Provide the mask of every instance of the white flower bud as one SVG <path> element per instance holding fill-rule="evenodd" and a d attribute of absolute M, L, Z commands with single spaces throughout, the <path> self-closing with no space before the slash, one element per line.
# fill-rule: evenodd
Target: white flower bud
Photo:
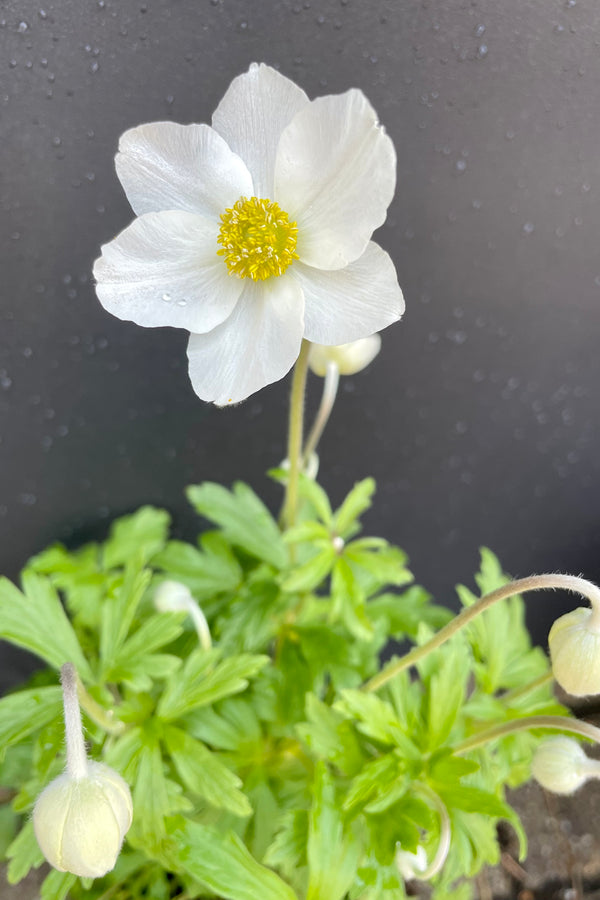
<path fill-rule="evenodd" d="M 419 877 L 426 871 L 428 862 L 427 858 L 427 854 L 424 847 L 419 845 L 415 854 L 401 849 L 397 850 L 395 859 L 398 870 L 406 882 Z"/>
<path fill-rule="evenodd" d="M 319 376 L 325 377 L 329 363 L 335 363 L 341 375 L 350 375 L 358 373 L 368 365 L 379 352 L 381 345 L 381 336 L 377 333 L 346 344 L 329 346 L 318 344 L 312 344 L 310 348 L 309 365 L 312 371 Z"/>
<path fill-rule="evenodd" d="M 81 877 L 101 877 L 113 869 L 132 819 L 132 802 L 129 787 L 117 772 L 102 763 L 87 762 L 88 774 L 77 779 L 67 772 L 57 777 L 39 796 L 33 812 L 33 825 L 38 844 L 48 862 L 57 870 L 70 872 Z"/>
<path fill-rule="evenodd" d="M 600 694 L 600 618 L 596 609 L 580 607 L 556 620 L 549 633 L 549 647 L 554 677 L 561 687 L 570 694 L 576 697 Z"/>
<path fill-rule="evenodd" d="M 200 644 L 206 651 L 212 647 L 212 641 L 209 627 L 203 612 L 193 597 L 188 587 L 182 583 L 172 580 L 168 580 L 161 583 L 156 590 L 154 596 L 154 605 L 158 612 L 185 612 L 191 617 L 197 632 Z"/>
<path fill-rule="evenodd" d="M 190 603 L 194 602 L 190 591 L 188 587 L 182 583 L 172 580 L 166 580 L 159 585 L 154 594 L 154 605 L 158 612 L 189 612 Z"/>
<path fill-rule="evenodd" d="M 546 739 L 542 741 L 536 750 L 532 762 L 532 775 L 543 788 L 554 793 L 567 795 L 573 793 L 592 776 L 600 777 L 600 762 L 588 758 L 583 749 L 577 741 L 567 737 L 559 736 Z"/>

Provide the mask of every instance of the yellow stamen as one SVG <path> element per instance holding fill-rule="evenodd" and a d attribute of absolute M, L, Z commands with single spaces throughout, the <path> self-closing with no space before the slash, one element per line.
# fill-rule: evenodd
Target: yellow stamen
<path fill-rule="evenodd" d="M 217 241 L 222 246 L 216 253 L 224 258 L 230 274 L 243 278 L 248 277 L 255 281 L 282 275 L 298 255 L 295 251 L 297 238 L 297 222 L 290 222 L 288 215 L 276 202 L 267 199 L 242 197 L 230 208 L 226 209 L 220 218 L 222 223 Z"/>

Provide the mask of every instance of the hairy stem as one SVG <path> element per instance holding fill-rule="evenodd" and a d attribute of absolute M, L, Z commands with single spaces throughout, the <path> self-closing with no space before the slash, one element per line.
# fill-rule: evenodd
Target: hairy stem
<path fill-rule="evenodd" d="M 311 455 L 314 453 L 329 419 L 336 398 L 339 382 L 339 368 L 335 362 L 329 362 L 327 368 L 324 380 L 323 391 L 320 406 L 304 447 L 303 454 L 303 466 L 306 468 Z"/>
<path fill-rule="evenodd" d="M 309 341 L 303 340 L 300 351 L 294 370 L 290 401 L 288 440 L 288 450 L 289 472 L 281 518 L 283 528 L 287 529 L 295 524 L 298 502 L 298 484 L 301 467 L 303 428 L 304 399 L 308 365 L 308 357 L 310 346 Z"/>
<path fill-rule="evenodd" d="M 401 672 L 415 664 L 446 642 L 479 615 L 495 603 L 517 594 L 544 589 L 562 589 L 581 594 L 590 601 L 592 608 L 592 618 L 600 620 L 600 589 L 594 584 L 576 576 L 553 574 L 544 574 L 531 576 L 511 582 L 487 594 L 471 606 L 466 608 L 423 645 L 416 647 L 399 659 L 393 661 L 362 687 L 367 691 L 375 691 Z"/>
<path fill-rule="evenodd" d="M 88 763 L 83 734 L 80 710 L 77 691 L 77 673 L 73 663 L 65 663 L 61 669 L 61 682 L 62 686 L 66 743 L 67 755 L 67 772 L 74 779 L 84 778 L 88 772 Z"/>
<path fill-rule="evenodd" d="M 519 731 L 542 728 L 569 732 L 588 739 L 600 745 L 600 729 L 586 722 L 559 716 L 529 716 L 496 725 L 486 730 L 474 735 L 458 744 L 453 749 L 452 753 L 459 755 L 469 752 L 490 742 Z"/>

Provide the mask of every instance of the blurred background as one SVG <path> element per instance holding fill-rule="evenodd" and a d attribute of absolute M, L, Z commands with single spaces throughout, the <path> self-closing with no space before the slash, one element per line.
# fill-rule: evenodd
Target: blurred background
<path fill-rule="evenodd" d="M 72 546 L 106 534 L 111 519 L 149 502 L 171 511 L 176 535 L 192 538 L 199 527 L 182 494 L 187 483 L 245 479 L 277 510 L 281 492 L 264 474 L 284 456 L 289 379 L 267 388 L 237 408 L 220 410 L 198 400 L 188 383 L 184 331 L 143 329 L 110 317 L 96 300 L 90 270 L 100 248 L 133 219 L 112 165 L 119 135 L 129 127 L 148 121 L 207 122 L 231 80 L 253 61 L 265 61 L 299 83 L 311 97 L 359 86 L 368 96 L 397 146 L 398 188 L 385 225 L 375 237 L 395 261 L 408 306 L 403 322 L 384 332 L 382 353 L 364 374 L 342 380 L 340 396 L 320 449 L 320 480 L 338 502 L 357 479 L 374 474 L 379 488 L 365 528 L 407 549 L 416 578 L 443 602 L 454 604 L 456 582 L 471 584 L 481 544 L 492 548 L 515 577 L 542 571 L 567 571 L 600 580 L 600 359 L 597 350 L 600 321 L 600 6 L 593 0 L 209 0 L 4 0 L 0 9 L 0 570 L 14 579 L 29 556 L 58 539 Z M 545 645 L 548 624 L 572 602 L 559 594 L 531 598 L 528 618 L 537 641 Z M 24 677 L 29 660 L 13 652 L 5 654 L 4 684 Z M 321 381 L 311 378 L 308 414 L 317 407 Z"/>

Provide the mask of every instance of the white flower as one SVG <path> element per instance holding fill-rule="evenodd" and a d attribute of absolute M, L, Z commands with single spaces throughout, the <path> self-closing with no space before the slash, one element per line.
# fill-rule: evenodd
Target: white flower
<path fill-rule="evenodd" d="M 36 839 L 47 861 L 56 869 L 89 878 L 101 877 L 114 868 L 124 838 L 132 822 L 132 801 L 128 786 L 118 773 L 104 764 L 88 761 L 85 775 L 77 779 L 67 772 L 54 779 L 37 798 L 33 814 L 33 822 Z"/>
<path fill-rule="evenodd" d="M 121 137 L 116 165 L 118 175 L 138 218 L 103 249 L 94 269 L 99 300 L 110 313 L 146 326 L 176 326 L 191 332 L 188 350 L 191 383 L 199 397 L 223 405 L 240 400 L 284 376 L 296 361 L 302 339 L 323 344 L 341 344 L 363 338 L 400 318 L 405 307 L 391 258 L 369 237 L 383 222 L 395 188 L 395 155 L 392 142 L 378 123 L 375 112 L 359 89 L 310 101 L 298 86 L 268 66 L 253 64 L 248 72 L 234 79 L 213 116 L 212 127 L 161 122 L 133 128 Z"/>
<path fill-rule="evenodd" d="M 319 344 L 313 344 L 310 349 L 309 358 L 309 365 L 312 371 L 318 376 L 325 377 L 329 363 L 334 363 L 341 375 L 352 375 L 357 373 L 368 366 L 380 351 L 382 341 L 378 333 L 355 341 L 339 345 L 330 346 Z"/>
<path fill-rule="evenodd" d="M 573 696 L 600 695 L 600 617 L 597 607 L 590 608 L 580 607 L 556 619 L 551 629 L 548 638 L 553 673 L 556 680 L 565 691 Z"/>
<path fill-rule="evenodd" d="M 573 793 L 591 777 L 600 777 L 600 762 L 589 758 L 579 743 L 574 739 L 562 736 L 546 738 L 540 743 L 535 752 L 532 762 L 532 775 L 543 788 L 556 794 L 569 795 Z"/>

